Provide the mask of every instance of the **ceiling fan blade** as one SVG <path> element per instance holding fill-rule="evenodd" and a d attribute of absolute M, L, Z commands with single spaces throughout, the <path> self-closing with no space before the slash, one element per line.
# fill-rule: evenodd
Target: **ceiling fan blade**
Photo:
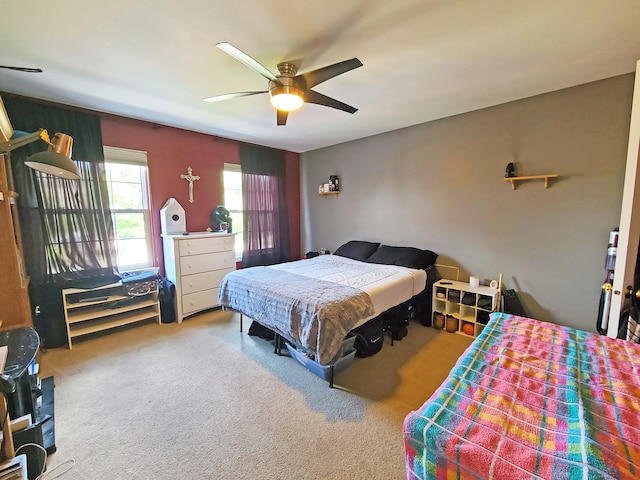
<path fill-rule="evenodd" d="M 311 90 L 308 90 L 305 94 L 305 103 L 311 103 L 321 105 L 333 108 L 344 111 L 351 114 L 355 113 L 358 109 L 339 101 L 327 96 Z"/>
<path fill-rule="evenodd" d="M 298 76 L 297 79 L 303 79 L 306 84 L 306 88 L 311 88 L 323 82 L 336 76 L 354 69 L 363 66 L 362 62 L 356 58 L 336 63 L 331 65 L 307 72 Z"/>
<path fill-rule="evenodd" d="M 282 126 L 286 125 L 287 120 L 289 111 L 277 110 L 277 124 L 278 126 Z"/>
<path fill-rule="evenodd" d="M 209 97 L 204 99 L 205 102 L 214 103 L 214 102 L 223 101 L 228 99 L 248 96 L 265 93 L 268 93 L 268 91 L 250 91 L 246 92 L 238 92 L 225 94 Z"/>
<path fill-rule="evenodd" d="M 226 42 L 216 43 L 216 46 L 248 67 L 270 80 L 274 81 L 278 81 L 277 77 L 265 67 L 255 60 L 229 43 Z"/>
<path fill-rule="evenodd" d="M 9 66 L 4 66 L 0 65 L 0 68 L 8 69 L 22 72 L 33 73 L 42 73 L 42 69 L 36 68 L 19 67 Z"/>

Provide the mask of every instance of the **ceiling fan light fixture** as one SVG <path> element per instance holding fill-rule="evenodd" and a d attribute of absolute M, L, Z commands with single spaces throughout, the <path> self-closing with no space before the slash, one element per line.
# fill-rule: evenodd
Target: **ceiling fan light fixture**
<path fill-rule="evenodd" d="M 271 83 L 269 91 L 271 104 L 277 109 L 283 111 L 293 111 L 299 109 L 304 103 L 302 90 L 293 85 L 279 84 L 275 84 L 275 82 L 269 82 Z"/>
<path fill-rule="evenodd" d="M 271 97 L 271 102 L 274 107 L 279 110 L 286 111 L 293 111 L 298 109 L 302 106 L 303 102 L 302 98 L 295 94 L 291 94 L 283 93 Z"/>

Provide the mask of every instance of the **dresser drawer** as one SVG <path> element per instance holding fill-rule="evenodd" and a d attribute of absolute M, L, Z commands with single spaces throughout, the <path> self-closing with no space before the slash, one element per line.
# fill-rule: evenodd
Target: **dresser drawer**
<path fill-rule="evenodd" d="M 234 250 L 235 236 L 222 236 L 220 237 L 184 239 L 179 241 L 179 257 L 215 252 L 230 251 Z"/>
<path fill-rule="evenodd" d="M 220 252 L 189 256 L 180 258 L 180 269 L 181 277 L 187 275 L 206 272 L 214 270 L 218 270 L 231 268 L 235 268 L 235 252 L 231 251 L 224 252 Z"/>
<path fill-rule="evenodd" d="M 190 275 L 186 275 L 181 278 L 182 294 L 188 294 L 203 290 L 210 289 L 218 287 L 223 277 L 228 273 L 235 270 L 233 267 L 224 269 Z"/>
<path fill-rule="evenodd" d="M 194 312 L 214 307 L 218 305 L 218 287 L 212 289 L 204 290 L 182 296 L 182 310 L 185 315 Z"/>

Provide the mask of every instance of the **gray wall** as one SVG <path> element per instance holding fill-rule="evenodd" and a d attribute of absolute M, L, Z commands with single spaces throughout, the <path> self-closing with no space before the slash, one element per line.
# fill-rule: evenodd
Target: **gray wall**
<path fill-rule="evenodd" d="M 301 155 L 301 236 L 303 252 L 325 248 L 333 250 L 348 240 L 357 239 L 430 249 L 439 254 L 438 262 L 460 267 L 460 280 L 467 281 L 470 274 L 486 280 L 497 279 L 502 272 L 504 287 L 517 289 L 530 317 L 594 331 L 601 287 L 605 279 L 604 263 L 610 230 L 618 226 L 621 204 L 633 88 L 633 73 L 321 149 Z M 516 175 L 559 174 L 546 190 L 542 179 L 519 182 L 515 191 L 503 178 L 507 162 L 516 162 Z M 340 177 L 342 191 L 338 198 L 318 196 L 318 186 L 334 173 Z"/>

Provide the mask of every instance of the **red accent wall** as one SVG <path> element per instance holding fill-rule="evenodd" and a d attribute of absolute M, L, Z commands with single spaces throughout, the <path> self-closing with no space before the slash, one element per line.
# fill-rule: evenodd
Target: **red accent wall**
<path fill-rule="evenodd" d="M 169 197 L 175 198 L 185 210 L 187 230 L 192 231 L 204 231 L 209 225 L 210 214 L 217 205 L 224 204 L 223 177 L 224 163 L 239 163 L 240 142 L 204 134 L 111 115 L 101 115 L 103 144 L 108 146 L 147 151 L 152 211 L 152 232 L 155 264 L 164 272 L 159 212 Z M 289 218 L 291 253 L 292 259 L 300 259 L 300 155 L 292 152 L 286 152 L 286 183 Z M 189 203 L 188 182 L 180 178 L 180 174 L 186 174 L 189 165 L 200 180 L 194 182 L 194 204 Z"/>

